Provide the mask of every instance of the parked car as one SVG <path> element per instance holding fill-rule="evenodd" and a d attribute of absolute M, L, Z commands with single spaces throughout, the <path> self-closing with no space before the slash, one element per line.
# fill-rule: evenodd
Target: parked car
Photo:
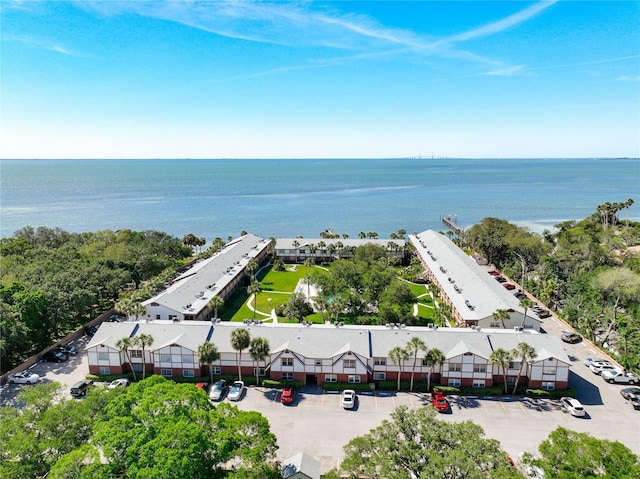
<path fill-rule="evenodd" d="M 522 300 L 526 298 L 526 295 L 524 293 L 520 292 L 517 292 L 513 294 L 517 299 Z"/>
<path fill-rule="evenodd" d="M 195 386 L 199 389 L 204 390 L 202 391 L 208 392 L 209 390 L 209 383 L 207 382 L 197 382 Z"/>
<path fill-rule="evenodd" d="M 209 398 L 213 401 L 219 401 L 223 400 L 226 394 L 227 394 L 228 388 L 226 380 L 221 379 L 214 383 L 211 389 L 209 394 Z"/>
<path fill-rule="evenodd" d="M 562 397 L 560 400 L 561 405 L 573 416 L 578 417 L 582 417 L 586 415 L 586 413 L 581 403 L 577 399 L 568 397 Z"/>
<path fill-rule="evenodd" d="M 630 400 L 635 397 L 636 398 L 640 397 L 640 388 L 636 387 L 629 387 L 631 388 L 626 388 L 621 390 L 620 393 L 625 400 Z"/>
<path fill-rule="evenodd" d="M 491 270 L 493 271 L 489 271 L 489 274 L 493 276 L 499 276 L 500 274 L 500 272 L 496 270 Z"/>
<path fill-rule="evenodd" d="M 540 312 L 536 313 L 539 318 L 546 318 L 551 316 L 551 313 L 547 310 L 543 310 Z M 575 341 L 578 342 L 580 341 Z M 580 339 L 581 341 L 581 338 Z"/>
<path fill-rule="evenodd" d="M 343 409 L 352 409 L 356 406 L 357 396 L 355 391 L 351 389 L 347 389 L 342 392 L 341 397 L 341 401 Z"/>
<path fill-rule="evenodd" d="M 109 389 L 113 389 L 121 387 L 127 387 L 130 383 L 128 379 L 124 378 L 118 378 L 120 379 L 116 379 L 109 383 L 108 388 Z"/>
<path fill-rule="evenodd" d="M 610 383 L 620 383 L 633 385 L 634 384 L 640 384 L 640 377 L 639 377 L 633 373 L 624 371 L 616 368 L 617 369 L 610 369 L 602 371 L 601 375 L 604 380 Z"/>
<path fill-rule="evenodd" d="M 89 380 L 84 380 L 75 384 L 71 387 L 70 392 L 71 396 L 76 397 L 80 397 L 85 396 L 90 386 L 93 385 L 93 381 Z"/>
<path fill-rule="evenodd" d="M 448 401 L 442 392 L 436 390 L 432 395 L 432 403 L 438 412 L 449 412 L 449 405 Z"/>
<path fill-rule="evenodd" d="M 503 283 L 505 283 L 507 281 L 504 277 L 500 276 L 495 276 L 495 278 L 498 282 Z"/>
<path fill-rule="evenodd" d="M 55 351 L 59 352 L 67 356 L 74 356 L 78 354 L 78 350 L 76 348 L 66 345 L 68 346 L 61 346 L 55 349 Z"/>
<path fill-rule="evenodd" d="M 583 360 L 584 365 L 588 367 L 594 362 L 598 361 L 602 361 L 602 359 L 600 358 L 596 358 L 588 357 Z"/>
<path fill-rule="evenodd" d="M 292 386 L 285 386 L 281 394 L 281 399 L 280 399 L 282 404 L 288 405 L 293 403 L 295 396 L 295 388 Z"/>
<path fill-rule="evenodd" d="M 578 334 L 574 332 L 568 331 L 564 331 L 561 336 L 561 340 L 567 343 L 577 343 L 581 341 L 582 341 L 582 337 Z"/>
<path fill-rule="evenodd" d="M 58 362 L 56 363 L 64 362 L 68 360 L 68 356 L 65 354 L 55 350 L 47 352 L 43 356 L 43 360 L 50 362 Z"/>
<path fill-rule="evenodd" d="M 28 371 L 21 371 L 23 372 L 16 373 L 8 376 L 8 382 L 11 384 L 35 384 L 41 380 L 40 376 L 38 374 Z"/>
<path fill-rule="evenodd" d="M 513 290 L 517 287 L 515 285 L 508 283 L 504 283 L 503 286 L 504 287 L 508 290 Z"/>
<path fill-rule="evenodd" d="M 229 390 L 228 397 L 229 401 L 239 401 L 242 397 L 245 391 L 245 386 L 243 381 L 235 381 L 232 385 L 231 389 Z"/>
<path fill-rule="evenodd" d="M 599 375 L 604 371 L 608 370 L 612 370 L 616 368 L 613 364 L 606 360 L 602 360 L 600 361 L 596 361 L 592 362 L 589 368 L 594 374 L 598 374 Z"/>

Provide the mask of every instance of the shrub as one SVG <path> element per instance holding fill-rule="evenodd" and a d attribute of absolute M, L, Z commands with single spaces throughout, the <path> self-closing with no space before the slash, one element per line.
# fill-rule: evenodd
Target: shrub
<path fill-rule="evenodd" d="M 277 389 L 280 389 L 287 385 L 293 386 L 297 388 L 302 388 L 304 384 L 300 381 L 284 381 L 268 379 L 265 379 L 260 382 L 265 387 L 269 387 Z"/>
<path fill-rule="evenodd" d="M 554 390 L 550 391 L 537 389 L 526 389 L 526 397 L 537 398 L 558 399 L 562 397 L 571 397 L 575 398 L 577 395 L 575 389 L 571 388 L 565 390 Z"/>
<path fill-rule="evenodd" d="M 324 383 L 322 387 L 324 391 L 342 391 L 346 389 L 352 389 L 356 391 L 371 391 L 371 385 L 367 383 L 354 384 L 350 383 Z"/>

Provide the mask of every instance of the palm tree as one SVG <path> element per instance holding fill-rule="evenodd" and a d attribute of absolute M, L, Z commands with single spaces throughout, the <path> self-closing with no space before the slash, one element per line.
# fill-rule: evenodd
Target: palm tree
<path fill-rule="evenodd" d="M 146 376 L 146 363 L 145 348 L 152 345 L 154 340 L 152 336 L 148 334 L 141 333 L 140 335 L 136 336 L 133 340 L 134 344 L 140 347 L 142 351 L 143 369 L 143 381 Z"/>
<path fill-rule="evenodd" d="M 219 354 L 216 346 L 212 343 L 207 341 L 199 346 L 197 351 L 200 364 L 208 364 L 209 368 L 210 376 L 210 382 L 213 383 L 213 363 L 219 359 Z"/>
<path fill-rule="evenodd" d="M 413 355 L 413 361 L 411 375 L 410 387 L 410 391 L 413 391 L 414 378 L 415 368 L 417 362 L 417 358 L 420 351 L 426 352 L 427 348 L 423 340 L 415 336 L 408 341 L 406 346 L 406 350 L 409 356 Z"/>
<path fill-rule="evenodd" d="M 520 342 L 512 352 L 513 356 L 519 358 L 521 363 L 518 372 L 514 386 L 512 394 L 515 394 L 517 389 L 518 384 L 522 371 L 523 366 L 525 366 L 531 359 L 535 358 L 537 354 L 536 350 L 525 342 Z"/>
<path fill-rule="evenodd" d="M 261 291 L 260 283 L 254 280 L 252 280 L 251 284 L 247 287 L 247 291 L 249 295 L 253 295 L 253 318 L 255 321 L 256 313 L 257 296 Z"/>
<path fill-rule="evenodd" d="M 256 363 L 256 383 L 259 387 L 259 365 L 260 361 L 264 361 L 268 357 L 270 353 L 270 347 L 269 343 L 267 339 L 260 337 L 258 337 L 251 340 L 249 350 L 251 356 Z"/>
<path fill-rule="evenodd" d="M 209 300 L 208 305 L 209 309 L 213 308 L 214 312 L 214 319 L 218 319 L 218 309 L 224 305 L 224 301 L 222 297 L 215 295 Z"/>
<path fill-rule="evenodd" d="M 507 329 L 504 321 L 507 319 L 510 319 L 510 314 L 508 310 L 504 309 L 497 309 L 493 314 L 493 318 L 496 320 L 501 321 L 503 329 Z"/>
<path fill-rule="evenodd" d="M 528 310 L 532 308 L 535 304 L 531 299 L 525 298 L 520 301 L 520 306 L 524 309 L 522 324 L 521 323 L 521 328 L 525 328 L 526 315 Z"/>
<path fill-rule="evenodd" d="M 251 280 L 253 280 L 255 271 L 258 269 L 259 265 L 256 259 L 255 258 L 251 258 L 248 262 L 246 268 L 246 269 Z"/>
<path fill-rule="evenodd" d="M 124 337 L 116 342 L 116 346 L 120 351 L 125 353 L 125 356 L 133 374 L 134 381 L 137 381 L 135 370 L 133 368 L 130 355 L 129 350 L 133 344 L 132 338 L 128 337 Z"/>
<path fill-rule="evenodd" d="M 243 350 L 249 347 L 250 343 L 250 335 L 248 330 L 244 328 L 238 328 L 233 331 L 231 335 L 231 347 L 237 351 L 238 366 L 238 370 L 239 380 L 242 380 L 241 373 L 241 359 Z"/>
<path fill-rule="evenodd" d="M 492 352 L 489 359 L 491 363 L 495 364 L 502 368 L 505 394 L 508 394 L 507 381 L 507 370 L 512 360 L 513 356 L 512 351 L 507 351 L 502 348 L 498 348 Z"/>
<path fill-rule="evenodd" d="M 444 354 L 440 349 L 436 348 L 432 348 L 426 352 L 425 357 L 425 361 L 429 367 L 427 377 L 428 384 L 427 385 L 427 391 L 431 390 L 430 389 L 431 376 L 433 367 L 437 365 L 439 367 L 445 362 L 446 358 Z"/>
<path fill-rule="evenodd" d="M 296 251 L 296 257 L 295 255 L 296 261 L 297 264 L 298 260 L 298 249 L 300 245 L 300 243 L 296 240 L 295 239 L 292 243 L 292 245 Z"/>
<path fill-rule="evenodd" d="M 409 353 L 404 349 L 399 346 L 395 346 L 388 354 L 389 358 L 395 363 L 398 364 L 399 368 L 397 379 L 397 390 L 400 391 L 400 384 L 403 362 L 409 358 Z"/>

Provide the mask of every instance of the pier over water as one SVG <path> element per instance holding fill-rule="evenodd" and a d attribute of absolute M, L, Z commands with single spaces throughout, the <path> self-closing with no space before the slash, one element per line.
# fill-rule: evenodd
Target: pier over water
<path fill-rule="evenodd" d="M 457 225 L 457 216 L 455 215 L 450 215 L 442 217 L 441 218 L 442 222 L 446 224 L 449 228 L 457 234 L 460 234 L 464 232 L 463 228 Z"/>

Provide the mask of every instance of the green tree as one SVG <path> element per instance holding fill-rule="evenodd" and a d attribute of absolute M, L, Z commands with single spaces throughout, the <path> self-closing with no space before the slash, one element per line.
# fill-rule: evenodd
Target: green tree
<path fill-rule="evenodd" d="M 207 364 L 209 367 L 210 379 L 210 383 L 213 384 L 213 363 L 219 359 L 219 354 L 217 348 L 214 343 L 207 341 L 199 346 L 197 351 L 198 355 L 198 360 L 200 364 Z"/>
<path fill-rule="evenodd" d="M 504 309 L 497 309 L 493 314 L 493 318 L 496 320 L 500 321 L 502 324 L 503 329 L 506 329 L 505 320 L 510 318 L 510 314 L 508 310 Z"/>
<path fill-rule="evenodd" d="M 525 454 L 522 463 L 542 471 L 545 478 L 562 479 L 576 479 L 600 477 L 610 479 L 630 479 L 640 477 L 640 459 L 621 442 L 597 439 L 586 433 L 571 431 L 559 426 L 539 446 L 540 458 L 535 458 L 530 454 Z"/>
<path fill-rule="evenodd" d="M 502 369 L 503 379 L 504 388 L 505 394 L 508 394 L 507 375 L 507 371 L 513 357 L 513 353 L 502 348 L 498 348 L 493 351 L 492 352 L 489 359 L 490 362 L 498 366 Z"/>
<path fill-rule="evenodd" d="M 256 315 L 257 299 L 258 294 L 261 292 L 261 287 L 259 282 L 254 280 L 252 280 L 250 284 L 247 288 L 247 291 L 249 295 L 253 298 L 253 319 L 255 320 Z"/>
<path fill-rule="evenodd" d="M 221 296 L 215 295 L 209 300 L 208 305 L 209 308 L 214 310 L 214 314 L 213 318 L 216 319 L 218 318 L 218 311 L 224 304 L 224 300 Z"/>
<path fill-rule="evenodd" d="M 528 362 L 536 357 L 537 353 L 535 349 L 531 346 L 525 342 L 521 342 L 512 350 L 512 354 L 514 358 L 518 358 L 520 361 L 520 365 L 514 386 L 512 394 L 516 394 L 517 389 L 519 380 L 522 374 L 523 368 L 527 370 L 528 366 Z"/>
<path fill-rule="evenodd" d="M 244 328 L 238 328 L 233 331 L 231 335 L 231 345 L 233 349 L 237 351 L 238 369 L 238 374 L 239 380 L 242 380 L 242 373 L 241 369 L 242 353 L 243 350 L 248 348 L 251 340 L 249 331 Z"/>
<path fill-rule="evenodd" d="M 410 356 L 408 352 L 403 348 L 399 346 L 395 346 L 388 354 L 389 358 L 396 364 L 397 364 L 399 368 L 397 378 L 397 390 L 400 391 L 401 375 L 403 371 L 403 366 L 405 362 Z"/>
<path fill-rule="evenodd" d="M 134 341 L 129 337 L 123 337 L 116 342 L 116 346 L 120 351 L 124 353 L 127 361 L 133 374 L 134 381 L 137 381 L 136 373 L 133 367 L 129 350 L 134 345 Z"/>
<path fill-rule="evenodd" d="M 430 348 L 426 353 L 425 357 L 425 361 L 428 366 L 427 381 L 427 391 L 430 391 L 431 387 L 431 375 L 435 366 L 439 367 L 445 362 L 446 358 L 444 354 L 440 349 L 436 348 Z"/>
<path fill-rule="evenodd" d="M 392 411 L 390 420 L 386 420 L 367 434 L 353 439 L 344 447 L 345 456 L 339 468 L 330 472 L 326 478 L 348 477 L 353 478 L 363 477 L 404 479 L 429 478 L 466 479 L 508 478 L 523 477 L 505 460 L 506 454 L 500 447 L 498 441 L 484 438 L 482 428 L 469 421 L 453 423 L 436 419 L 436 412 L 431 408 L 422 408 L 415 410 L 402 406 Z"/>
<path fill-rule="evenodd" d="M 251 281 L 255 280 L 254 275 L 259 266 L 259 265 L 256 259 L 252 257 L 248 262 L 246 268 L 248 275 L 249 276 Z"/>
<path fill-rule="evenodd" d="M 609 336 L 616 326 L 618 321 L 618 310 L 621 305 L 625 305 L 628 302 L 640 303 L 640 276 L 627 268 L 623 267 L 618 267 L 605 270 L 598 274 L 593 281 L 593 286 L 607 297 L 611 299 L 613 316 L 602 339 L 603 343 L 607 341 Z"/>
<path fill-rule="evenodd" d="M 146 348 L 152 345 L 154 340 L 152 335 L 141 333 L 133 338 L 133 344 L 141 349 L 142 353 L 143 369 L 143 380 L 146 376 L 146 364 L 147 366 L 146 356 L 145 352 Z"/>
<path fill-rule="evenodd" d="M 259 377 L 259 370 L 260 362 L 266 360 L 270 353 L 270 346 L 268 340 L 261 337 L 257 337 L 250 340 L 249 352 L 252 358 L 256 363 L 256 383 L 259 387 L 260 384 Z"/>
<path fill-rule="evenodd" d="M 531 300 L 527 298 L 525 298 L 520 301 L 520 305 L 523 309 L 523 319 L 521 324 L 521 328 L 524 328 L 525 326 L 526 319 L 528 310 L 535 306 L 535 303 Z"/>
<path fill-rule="evenodd" d="M 413 336 L 407 343 L 406 350 L 409 356 L 412 356 L 413 361 L 412 363 L 412 367 L 410 385 L 410 391 L 413 391 L 415 369 L 419 353 L 422 352 L 424 353 L 427 352 L 427 348 L 425 342 L 417 336 Z"/>
<path fill-rule="evenodd" d="M 301 323 L 307 315 L 311 314 L 313 310 L 305 298 L 304 294 L 300 293 L 294 292 L 289 297 L 285 310 L 285 314 L 288 319 L 292 320 L 296 320 Z"/>

